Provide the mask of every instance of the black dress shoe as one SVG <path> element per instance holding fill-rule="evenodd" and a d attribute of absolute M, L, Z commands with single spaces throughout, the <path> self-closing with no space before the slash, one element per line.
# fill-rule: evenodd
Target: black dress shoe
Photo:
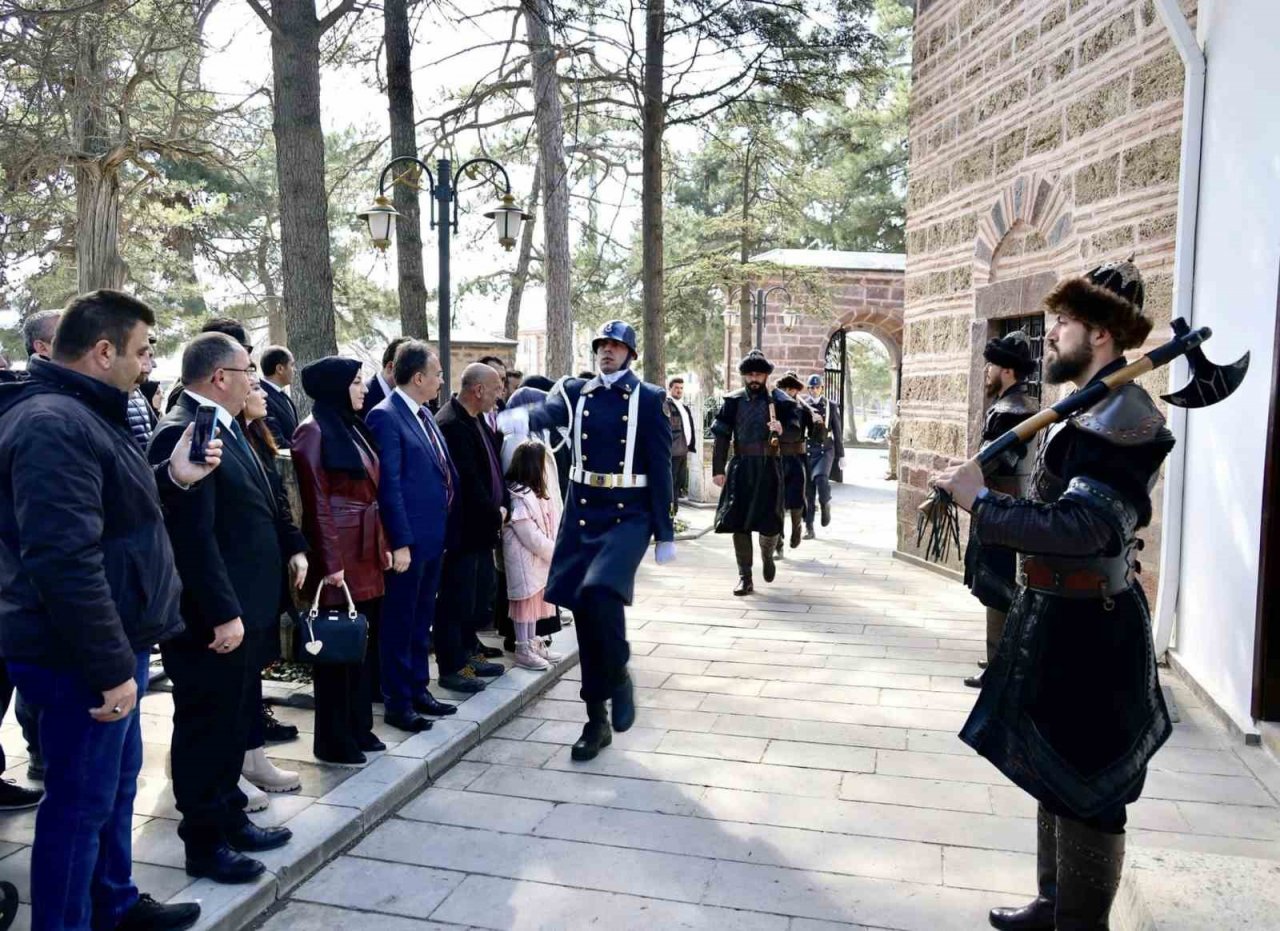
<path fill-rule="evenodd" d="M 505 674 L 505 667 L 501 664 L 488 662 L 482 659 L 474 658 L 468 664 L 469 667 L 476 676 L 483 678 L 495 678 Z"/>
<path fill-rule="evenodd" d="M 436 698 L 427 690 L 423 695 L 413 700 L 413 709 L 421 714 L 440 717 L 452 715 L 457 712 L 457 706 L 442 702 Z"/>
<path fill-rule="evenodd" d="M 201 912 L 200 904 L 194 902 L 186 903 L 162 904 L 147 894 L 142 894 L 136 902 L 124 913 L 115 931 L 181 931 L 195 924 L 199 919 Z"/>
<path fill-rule="evenodd" d="M 992 927 L 1004 931 L 1054 931 L 1055 925 L 1054 915 L 1056 902 L 1048 898 L 1038 897 L 1027 905 L 1019 908 L 994 908 L 989 911 L 989 922 Z"/>
<path fill-rule="evenodd" d="M 734 596 L 744 596 L 754 592 L 753 581 L 751 575 L 741 575 L 738 583 L 733 592 Z"/>
<path fill-rule="evenodd" d="M 386 744 L 379 739 L 375 734 L 371 733 L 356 738 L 356 743 L 359 749 L 363 753 L 386 751 Z"/>
<path fill-rule="evenodd" d="M 612 697 L 612 728 L 621 733 L 630 729 L 635 722 L 636 710 L 633 684 L 628 674 L 624 672 L 624 679 L 614 690 Z"/>
<path fill-rule="evenodd" d="M 262 707 L 263 723 L 263 737 L 266 742 L 285 742 L 297 739 L 299 735 L 299 729 L 295 726 L 283 723 L 277 720 L 271 707 L 264 703 Z"/>
<path fill-rule="evenodd" d="M 247 822 L 236 830 L 227 832 L 227 843 L 233 850 L 241 852 L 261 852 L 276 849 L 287 844 L 292 837 L 292 831 L 286 827 L 260 827 L 250 822 Z"/>
<path fill-rule="evenodd" d="M 252 882 L 265 872 L 264 864 L 232 849 L 227 844 L 222 844 L 213 850 L 199 855 L 187 854 L 185 868 L 188 875 L 197 878 L 208 878 L 215 882 L 226 884 L 238 884 Z"/>
<path fill-rule="evenodd" d="M 575 761 L 587 761 L 595 758 L 600 750 L 609 746 L 612 739 L 608 716 L 608 710 L 604 702 L 588 703 L 587 707 L 589 719 L 578 741 L 574 743 L 571 749 L 571 759 Z"/>
<path fill-rule="evenodd" d="M 389 725 L 408 732 L 417 733 L 432 729 L 432 721 L 412 710 L 404 713 L 387 713 L 384 718 L 385 722 Z"/>
<path fill-rule="evenodd" d="M 322 762 L 342 766 L 364 766 L 367 762 L 367 757 L 357 745 L 332 752 L 313 749 L 314 756 Z"/>
<path fill-rule="evenodd" d="M 983 685 L 982 676 L 972 676 L 964 679 L 964 684 L 969 687 L 974 688 L 981 689 Z"/>
<path fill-rule="evenodd" d="M 503 657 L 503 650 L 498 648 L 482 644 L 473 652 L 483 659 L 497 659 Z"/>
<path fill-rule="evenodd" d="M 476 677 L 474 672 L 468 667 L 464 666 L 462 670 L 458 672 L 439 676 L 438 683 L 442 688 L 459 693 L 474 694 L 485 690 L 486 685 Z"/>
<path fill-rule="evenodd" d="M 776 565 L 774 561 L 772 549 L 762 554 L 762 571 L 763 577 L 766 583 L 772 583 L 776 575 Z"/>
<path fill-rule="evenodd" d="M 14 811 L 34 808 L 38 806 L 44 794 L 44 790 L 24 787 L 18 785 L 12 780 L 0 780 L 0 811 Z"/>

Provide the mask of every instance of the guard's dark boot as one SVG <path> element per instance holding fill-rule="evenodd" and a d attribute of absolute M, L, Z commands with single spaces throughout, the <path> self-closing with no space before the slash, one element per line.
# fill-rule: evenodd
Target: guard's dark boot
<path fill-rule="evenodd" d="M 821 525 L 825 527 L 829 525 L 831 520 L 830 502 L 821 502 Z"/>
<path fill-rule="evenodd" d="M 574 743 L 571 749 L 571 758 L 576 761 L 587 761 L 595 758 L 601 750 L 609 746 L 612 740 L 608 708 L 605 702 L 590 702 L 586 705 L 588 716 L 588 721 L 578 741 Z"/>
<path fill-rule="evenodd" d="M 1058 822 L 1058 885 L 1053 927 L 1058 931 L 1107 931 L 1109 914 L 1120 883 L 1124 855 L 1125 835 L 1104 833 L 1071 819 L 1061 818 Z"/>
<path fill-rule="evenodd" d="M 802 511 L 794 508 L 791 512 L 791 528 L 789 546 L 793 549 L 797 548 L 800 544 L 801 540 L 802 524 Z M 781 553 L 781 541 L 779 544 L 779 553 Z"/>
<path fill-rule="evenodd" d="M 992 927 L 1009 931 L 1055 931 L 1054 909 L 1057 896 L 1057 819 L 1040 805 L 1037 821 L 1037 873 L 1038 897 L 1027 905 L 1019 908 L 995 908 L 989 912 L 989 921 Z"/>
<path fill-rule="evenodd" d="M 805 524 L 805 529 L 803 539 L 810 540 L 815 539 L 816 536 L 812 522 L 810 522 Z"/>
<path fill-rule="evenodd" d="M 782 559 L 784 556 L 784 548 L 782 536 L 779 534 L 775 548 L 775 559 Z"/>
<path fill-rule="evenodd" d="M 765 583 L 772 583 L 776 575 L 776 565 L 774 559 L 774 547 L 773 538 L 768 538 L 762 547 L 762 572 Z"/>
<path fill-rule="evenodd" d="M 615 688 L 612 697 L 611 705 L 613 729 L 619 732 L 624 732 L 630 729 L 635 720 L 636 712 L 633 683 L 624 668 L 622 679 Z"/>
<path fill-rule="evenodd" d="M 740 570 L 740 574 L 739 581 L 733 592 L 734 596 L 743 596 L 751 594 L 754 592 L 753 580 L 751 572 Z"/>

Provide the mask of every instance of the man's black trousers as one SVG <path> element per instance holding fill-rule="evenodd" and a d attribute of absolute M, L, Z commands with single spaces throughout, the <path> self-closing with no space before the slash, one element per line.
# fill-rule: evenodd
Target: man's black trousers
<path fill-rule="evenodd" d="M 574 615 L 574 625 L 577 633 L 582 684 L 580 696 L 587 703 L 601 702 L 609 699 L 626 674 L 626 665 L 629 659 L 629 645 L 626 638 L 624 601 L 609 588 L 595 586 L 582 590 Z"/>
<path fill-rule="evenodd" d="M 477 642 L 476 631 L 486 626 L 492 607 L 493 588 L 496 583 L 493 551 L 486 550 L 478 552 L 449 553 L 445 555 L 438 596 L 433 640 L 440 676 L 458 673 L 468 662 Z"/>

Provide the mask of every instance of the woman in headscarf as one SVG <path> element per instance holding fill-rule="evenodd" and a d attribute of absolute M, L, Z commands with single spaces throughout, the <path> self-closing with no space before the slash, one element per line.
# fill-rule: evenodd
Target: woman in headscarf
<path fill-rule="evenodd" d="M 364 665 L 314 664 L 315 718 L 314 753 L 321 761 L 356 766 L 366 762 L 365 752 L 386 749 L 373 732 L 371 684 L 375 677 L 378 653 L 376 637 L 384 588 L 384 572 L 392 562 L 380 519 L 377 495 L 379 463 L 375 441 L 359 417 L 365 393 L 360 361 L 334 356 L 314 361 L 301 370 L 302 388 L 314 402 L 313 411 L 294 432 L 292 452 L 304 510 L 303 528 L 312 549 L 311 570 L 305 590 L 310 599 L 321 585 L 321 606 L 346 606 L 345 585 L 370 627 Z"/>

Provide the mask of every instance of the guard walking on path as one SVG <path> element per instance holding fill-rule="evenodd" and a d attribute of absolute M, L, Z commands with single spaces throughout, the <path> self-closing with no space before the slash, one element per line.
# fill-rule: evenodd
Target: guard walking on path
<path fill-rule="evenodd" d="M 776 574 L 775 547 L 783 529 L 784 490 L 780 438 L 786 428 L 796 429 L 800 421 L 796 404 L 788 398 L 770 393 L 766 382 L 774 367 L 757 348 L 741 360 L 739 367 L 745 387 L 726 396 L 711 428 L 715 439 L 712 465 L 713 481 L 721 490 L 715 521 L 716 533 L 732 533 L 740 578 L 733 594 L 741 596 L 754 592 L 752 533 L 759 533 L 764 581 L 772 582 Z M 729 460 L 730 440 L 733 444 L 733 458 Z"/>
<path fill-rule="evenodd" d="M 788 371 L 776 384 L 774 395 L 777 400 L 787 399 L 795 404 L 798 417 L 795 423 L 786 424 L 780 437 L 779 450 L 782 461 L 784 509 L 789 517 L 790 529 L 790 547 L 794 549 L 800 546 L 809 480 L 808 473 L 807 439 L 817 425 L 807 406 L 795 400 L 804 386 L 795 371 Z M 780 535 L 776 545 L 777 557 L 782 557 L 783 541 Z"/>
<path fill-rule="evenodd" d="M 828 526 L 831 520 L 830 497 L 830 478 L 834 469 L 842 467 L 844 456 L 842 429 L 842 414 L 839 404 L 824 396 L 824 384 L 822 376 L 815 373 L 807 379 L 808 395 L 802 399 L 809 409 L 815 425 L 808 438 L 809 475 L 810 479 L 806 493 L 806 539 L 815 538 L 814 525 L 816 511 L 820 506 L 822 527 Z"/>
<path fill-rule="evenodd" d="M 1002 546 L 1019 552 L 1019 590 L 976 703 L 960 737 L 1039 802 L 1037 846 L 1038 897 L 1026 907 L 992 909 L 989 922 L 1001 929 L 1104 929 L 1121 878 L 1127 805 L 1140 797 L 1149 761 L 1173 729 L 1158 681 L 1146 598 L 1137 579 L 1138 531 L 1152 519 L 1150 491 L 1174 440 L 1153 401 L 1138 383 L 1126 383 L 1048 430 L 1038 453 L 1029 501 L 986 489 L 980 466 L 970 461 L 940 474 L 934 482 L 972 515 L 973 533 L 983 546 Z M 1153 323 L 1142 311 L 1144 287 L 1136 266 L 1120 261 L 1063 282 L 1045 299 L 1051 329 L 1046 336 L 1046 382 L 1085 388 L 1126 366 L 1122 351 L 1142 345 Z"/>
<path fill-rule="evenodd" d="M 520 435 L 570 422 L 573 464 L 561 533 L 556 542 L 545 599 L 573 610 L 578 639 L 582 682 L 581 694 L 589 719 L 572 751 L 573 760 L 590 760 L 611 743 L 610 704 L 613 729 L 627 731 L 635 721 L 634 689 L 626 667 L 630 654 L 625 627 L 625 606 L 632 603 L 635 574 L 652 538 L 657 540 L 656 561 L 663 564 L 675 558 L 671 489 L 671 429 L 664 407 L 665 391 L 642 381 L 629 367 L 637 354 L 634 328 L 619 320 L 604 324 L 592 344 L 598 370 L 594 377 L 568 379 L 541 405 L 506 410 L 499 416 L 498 427 L 505 434 Z"/>

